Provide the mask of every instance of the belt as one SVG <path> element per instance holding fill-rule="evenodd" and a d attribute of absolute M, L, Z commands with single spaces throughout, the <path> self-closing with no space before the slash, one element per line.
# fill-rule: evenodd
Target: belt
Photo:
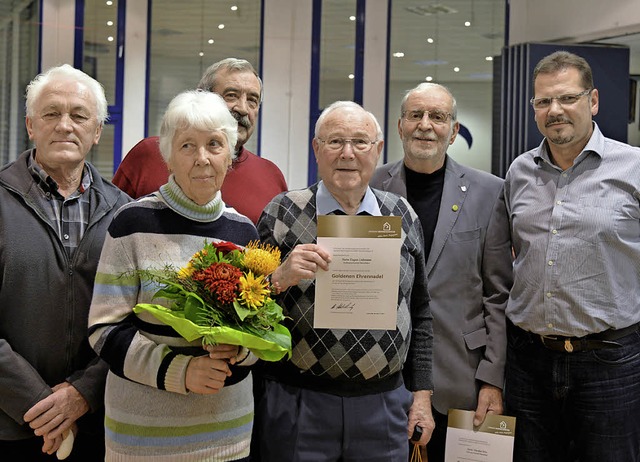
<path fill-rule="evenodd" d="M 617 340 L 640 330 L 640 322 L 628 327 L 616 330 L 612 329 L 580 337 L 574 337 L 535 335 L 534 336 L 539 338 L 542 344 L 547 348 L 556 351 L 571 353 L 573 352 L 586 351 L 605 348 L 614 348 L 622 346 L 614 340 Z"/>

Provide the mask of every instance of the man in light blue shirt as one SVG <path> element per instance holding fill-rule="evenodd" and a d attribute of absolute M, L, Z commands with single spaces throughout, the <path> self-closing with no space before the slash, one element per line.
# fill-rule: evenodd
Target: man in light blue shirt
<path fill-rule="evenodd" d="M 508 348 L 505 392 L 507 412 L 517 417 L 514 461 L 569 461 L 569 448 L 573 440 L 580 462 L 640 461 L 640 248 L 640 149 L 604 137 L 592 119 L 598 112 L 599 92 L 594 88 L 591 70 L 585 59 L 562 50 L 542 59 L 534 71 L 534 97 L 531 101 L 539 130 L 546 137 L 539 147 L 521 155 L 513 162 L 505 179 L 505 199 L 510 221 L 515 254 L 513 287 L 507 307 L 508 329 Z"/>

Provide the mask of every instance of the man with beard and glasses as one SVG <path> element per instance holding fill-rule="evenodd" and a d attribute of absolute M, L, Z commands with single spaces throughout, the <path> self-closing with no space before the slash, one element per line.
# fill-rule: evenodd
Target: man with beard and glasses
<path fill-rule="evenodd" d="M 532 105 L 538 129 L 545 137 L 539 146 L 517 157 L 511 165 L 505 179 L 504 191 L 515 253 L 514 282 L 506 310 L 508 338 L 505 395 L 506 411 L 518 418 L 513 459 L 522 462 L 567 462 L 572 439 L 580 462 L 640 461 L 640 149 L 605 137 L 592 119 L 599 110 L 599 92 L 594 86 L 591 68 L 582 57 L 561 50 L 543 58 L 534 68 Z"/>
<path fill-rule="evenodd" d="M 234 58 L 226 58 L 211 65 L 204 73 L 198 85 L 198 89 L 214 92 L 222 96 L 232 114 L 238 122 L 238 140 L 232 165 L 224 181 L 221 191 L 223 201 L 256 223 L 265 205 L 276 195 L 287 190 L 287 185 L 283 174 L 275 164 L 248 151 L 244 146 L 253 133 L 262 99 L 262 82 L 252 65 L 246 60 Z M 144 139 L 131 149 L 122 161 L 113 178 L 113 183 L 132 197 L 137 198 L 155 191 L 168 181 L 169 171 L 159 149 L 157 135 Z"/>
<path fill-rule="evenodd" d="M 422 83 L 406 93 L 400 105 L 401 113 L 398 123 L 398 131 L 403 144 L 404 156 L 402 160 L 378 167 L 371 181 L 371 186 L 406 197 L 420 218 L 425 242 L 425 260 L 431 311 L 433 315 L 434 351 L 432 412 L 437 426 L 426 448 L 429 462 L 444 462 L 448 410 L 453 408 L 475 410 L 474 424 L 478 425 L 483 422 L 487 413 L 501 414 L 503 407 L 502 393 L 506 352 L 505 310 L 512 279 L 512 265 L 508 222 L 503 204 L 500 200 L 503 181 L 491 174 L 461 165 L 447 154 L 448 147 L 454 142 L 459 129 L 456 100 L 446 87 L 433 83 Z"/>

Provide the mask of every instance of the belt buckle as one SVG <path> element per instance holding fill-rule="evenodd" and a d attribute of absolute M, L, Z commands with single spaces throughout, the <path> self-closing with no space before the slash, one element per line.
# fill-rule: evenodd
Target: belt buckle
<path fill-rule="evenodd" d="M 564 344 L 564 348 L 566 352 L 571 353 L 574 351 L 574 348 L 572 344 L 570 339 L 565 339 Z"/>

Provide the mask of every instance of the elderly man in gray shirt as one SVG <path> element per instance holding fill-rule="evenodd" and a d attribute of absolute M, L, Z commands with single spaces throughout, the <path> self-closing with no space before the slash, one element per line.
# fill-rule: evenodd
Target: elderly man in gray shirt
<path fill-rule="evenodd" d="M 590 66 L 582 57 L 562 51 L 543 58 L 534 69 L 534 97 L 531 101 L 539 130 L 546 137 L 539 147 L 521 155 L 511 165 L 505 181 L 505 198 L 511 226 L 514 251 L 514 284 L 507 307 L 508 345 L 505 393 L 507 412 L 518 417 L 514 459 L 520 462 L 567 461 L 572 443 L 581 462 L 615 462 L 640 460 L 640 249 L 640 149 L 606 138 L 591 119 L 598 113 L 599 93 L 594 87 Z"/>

